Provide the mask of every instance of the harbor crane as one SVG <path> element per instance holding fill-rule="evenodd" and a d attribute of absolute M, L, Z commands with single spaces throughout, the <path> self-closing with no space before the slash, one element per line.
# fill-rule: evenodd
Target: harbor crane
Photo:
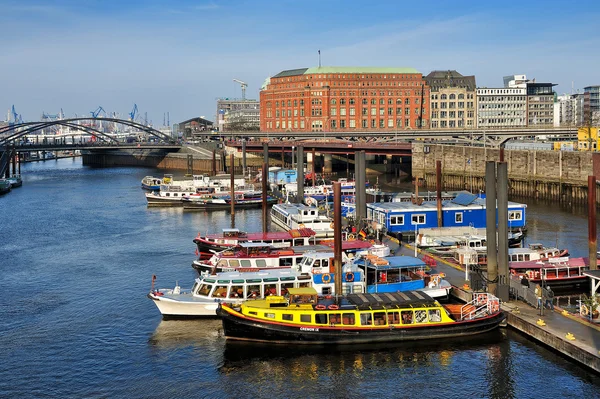
<path fill-rule="evenodd" d="M 97 118 L 101 111 L 106 113 L 106 111 L 100 106 L 94 111 L 90 111 L 90 113 L 93 118 Z"/>
<path fill-rule="evenodd" d="M 237 79 L 233 79 L 233 81 L 239 83 L 241 86 L 242 100 L 245 100 L 246 89 L 248 85 L 247 83 Z"/>
<path fill-rule="evenodd" d="M 134 107 L 133 110 L 129 113 L 130 119 L 130 121 L 134 121 L 138 110 L 137 104 L 134 103 Z"/>

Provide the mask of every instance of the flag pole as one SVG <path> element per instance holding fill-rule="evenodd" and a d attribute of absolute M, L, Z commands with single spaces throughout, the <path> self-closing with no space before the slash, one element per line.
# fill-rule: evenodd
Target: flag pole
<path fill-rule="evenodd" d="M 319 68 L 321 67 L 321 53 L 319 48 L 318 52 Z"/>

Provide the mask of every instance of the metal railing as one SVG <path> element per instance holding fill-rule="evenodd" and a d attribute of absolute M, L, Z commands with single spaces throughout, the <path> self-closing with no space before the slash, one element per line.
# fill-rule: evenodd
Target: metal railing
<path fill-rule="evenodd" d="M 511 276 L 509 279 L 509 283 L 510 295 L 516 299 L 521 300 L 525 302 L 533 307 L 538 308 L 538 301 L 537 297 L 535 293 L 535 288 L 538 283 L 529 283 L 529 286 L 523 285 L 520 278 L 515 277 Z M 542 308 L 543 310 L 546 301 L 549 297 L 549 292 L 545 287 L 541 287 L 542 291 Z M 554 297 L 552 300 L 554 301 Z"/>

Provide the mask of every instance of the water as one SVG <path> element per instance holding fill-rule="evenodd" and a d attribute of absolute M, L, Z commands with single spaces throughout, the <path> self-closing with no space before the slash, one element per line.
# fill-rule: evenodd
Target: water
<path fill-rule="evenodd" d="M 157 309 L 146 296 L 154 273 L 159 287 L 171 287 L 178 280 L 183 287 L 190 287 L 196 274 L 191 267 L 195 249 L 192 240 L 198 232 L 217 232 L 230 225 L 229 212 L 185 213 L 178 209 L 147 209 L 139 181 L 147 174 L 162 175 L 162 171 L 138 168 L 93 169 L 81 166 L 80 160 L 61 160 L 23 165 L 24 186 L 0 198 L 0 280 L 3 293 L 0 305 L 0 397 L 87 397 L 94 398 L 199 397 L 224 398 L 387 397 L 508 398 L 531 397 L 600 398 L 598 378 L 590 372 L 508 329 L 467 340 L 367 347 L 288 348 L 225 343 L 218 320 L 162 321 Z M 554 245 L 556 238 L 575 255 L 587 254 L 585 210 L 531 203 L 529 207 L 529 240 Z M 261 230 L 261 210 L 247 210 L 236 214 L 236 226 L 242 229 Z"/>

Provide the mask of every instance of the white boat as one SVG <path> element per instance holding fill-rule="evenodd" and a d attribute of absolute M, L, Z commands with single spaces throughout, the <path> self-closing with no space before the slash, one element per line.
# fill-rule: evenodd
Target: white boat
<path fill-rule="evenodd" d="M 172 289 L 152 289 L 148 296 L 156 305 L 164 318 L 215 317 L 217 307 L 221 303 L 239 304 L 248 299 L 260 299 L 272 295 L 285 295 L 289 288 L 314 287 L 320 295 L 334 295 L 334 276 L 330 272 L 329 261 L 333 256 L 332 252 L 318 252 L 305 263 L 301 261 L 300 270 L 282 269 L 263 270 L 256 272 L 225 272 L 214 275 L 200 276 L 190 290 L 183 290 L 177 285 Z M 343 293 L 365 293 L 364 279 L 360 270 L 348 263 L 343 269 L 344 280 L 342 284 Z"/>
<path fill-rule="evenodd" d="M 554 247 L 545 247 L 544 245 L 537 243 L 529 244 L 527 248 L 509 248 L 508 257 L 509 255 L 509 262 L 524 262 L 542 260 L 548 260 L 552 258 L 559 258 L 568 256 L 569 254 L 567 249 L 561 249 Z"/>
<path fill-rule="evenodd" d="M 308 228 L 312 229 L 315 233 L 316 238 L 333 238 L 334 227 L 332 218 L 319 214 L 318 209 L 302 204 L 283 203 L 273 205 L 270 212 L 271 220 L 277 225 L 286 230 Z"/>
<path fill-rule="evenodd" d="M 168 184 L 160 184 L 160 190 L 151 192 L 145 194 L 148 206 L 150 207 L 155 206 L 182 206 L 182 199 L 187 196 L 197 193 L 197 189 L 192 186 L 183 186 Z"/>

